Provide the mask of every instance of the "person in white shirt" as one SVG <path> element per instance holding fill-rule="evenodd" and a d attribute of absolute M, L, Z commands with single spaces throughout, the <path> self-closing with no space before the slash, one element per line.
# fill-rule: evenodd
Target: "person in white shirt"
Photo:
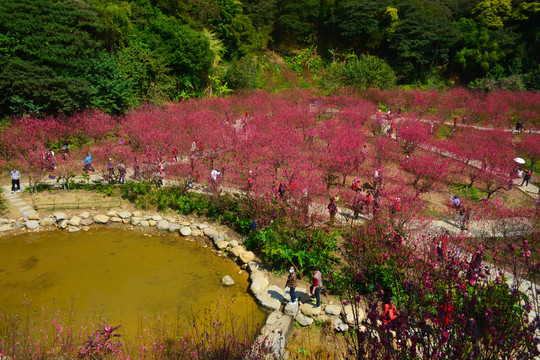
<path fill-rule="evenodd" d="M 18 170 L 14 169 L 13 168 L 10 172 L 10 176 L 12 181 L 12 194 L 16 192 L 14 191 L 20 192 L 20 176 L 21 176 Z"/>
<path fill-rule="evenodd" d="M 218 178 L 221 174 L 220 172 L 214 169 L 211 172 L 211 179 L 214 184 L 217 183 Z"/>

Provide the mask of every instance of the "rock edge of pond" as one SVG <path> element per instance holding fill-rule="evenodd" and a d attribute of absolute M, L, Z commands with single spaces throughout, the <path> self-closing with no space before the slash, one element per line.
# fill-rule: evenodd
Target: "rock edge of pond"
<path fill-rule="evenodd" d="M 70 232 L 89 231 L 92 226 L 106 226 L 124 225 L 138 228 L 177 234 L 188 241 L 198 237 L 205 237 L 211 241 L 221 256 L 228 256 L 235 260 L 238 265 L 249 272 L 250 286 L 249 291 L 255 298 L 261 307 L 271 312 L 254 343 L 251 353 L 247 358 L 260 358 L 260 353 L 286 359 L 285 344 L 293 329 L 294 321 L 303 326 L 309 326 L 316 322 L 330 322 L 334 330 L 338 332 L 347 331 L 355 322 L 352 307 L 333 304 L 323 304 L 318 309 L 313 306 L 308 291 L 304 288 L 296 288 L 297 302 L 291 303 L 288 288 L 283 289 L 276 285 L 272 285 L 263 271 L 263 264 L 254 253 L 245 249 L 242 240 L 229 239 L 225 232 L 215 226 L 204 221 L 182 220 L 172 217 L 164 217 L 157 213 L 144 213 L 140 211 L 132 212 L 124 210 L 92 214 L 86 210 L 71 216 L 61 211 L 57 211 L 42 217 L 37 213 L 32 214 L 26 218 L 14 219 L 0 218 L 0 232 L 12 232 L 20 230 L 35 232 L 57 228 Z M 363 313 L 358 315 L 360 322 L 367 316 Z"/>

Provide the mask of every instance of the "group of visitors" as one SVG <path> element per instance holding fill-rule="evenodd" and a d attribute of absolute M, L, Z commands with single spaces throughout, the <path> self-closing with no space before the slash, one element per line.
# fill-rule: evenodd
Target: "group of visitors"
<path fill-rule="evenodd" d="M 530 179 L 531 181 L 532 175 L 532 170 L 530 169 L 520 170 L 522 169 L 518 167 L 516 171 L 516 177 L 519 178 L 523 178 L 523 180 L 521 184 L 519 186 L 521 187 L 525 185 L 526 188 L 529 184 Z"/>
<path fill-rule="evenodd" d="M 320 308 L 321 304 L 320 294 L 323 286 L 322 279 L 322 275 L 315 265 L 312 268 L 313 277 L 312 280 L 312 284 L 309 292 L 311 300 L 316 302 L 313 308 Z M 288 304 L 296 304 L 297 302 L 296 290 L 297 284 L 297 277 L 295 267 L 291 266 L 289 270 L 289 274 L 286 283 L 285 287 L 288 287 L 290 295 L 291 300 Z"/>
<path fill-rule="evenodd" d="M 359 188 L 354 197 L 352 207 L 354 215 L 354 219 L 358 219 L 360 213 L 368 216 L 371 212 L 375 217 L 380 211 L 381 193 L 379 189 L 374 192 L 367 191 L 364 187 Z"/>
<path fill-rule="evenodd" d="M 118 178 L 117 181 L 121 184 L 125 183 L 125 179 L 126 173 L 127 171 L 125 166 L 122 161 L 119 162 L 117 166 L 118 176 L 115 175 L 114 166 L 112 160 L 113 159 L 109 157 L 107 166 L 108 172 L 108 173 L 107 177 L 109 182 L 111 182 L 115 181 L 116 177 Z"/>

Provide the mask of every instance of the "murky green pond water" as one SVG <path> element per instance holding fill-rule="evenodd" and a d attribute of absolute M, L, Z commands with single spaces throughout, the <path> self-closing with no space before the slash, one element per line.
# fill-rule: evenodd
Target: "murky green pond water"
<path fill-rule="evenodd" d="M 113 230 L 101 229 L 88 232 L 68 233 L 64 231 L 47 232 L 0 238 L 0 310 L 12 314 L 43 316 L 43 307 L 49 313 L 59 310 L 65 313 L 72 307 L 76 322 L 98 322 L 100 318 L 113 325 L 121 324 L 125 332 L 134 334 L 141 327 L 142 319 L 156 319 L 166 313 L 184 316 L 215 308 L 218 302 L 224 302 L 233 313 L 254 323 L 262 323 L 265 316 L 248 292 L 248 275 L 245 270 L 239 275 L 239 268 L 231 262 L 216 256 L 199 244 L 185 241 L 176 236 L 158 236 L 146 237 L 141 233 L 124 230 Z M 229 289 L 220 286 L 221 278 L 229 274 L 237 284 Z"/>

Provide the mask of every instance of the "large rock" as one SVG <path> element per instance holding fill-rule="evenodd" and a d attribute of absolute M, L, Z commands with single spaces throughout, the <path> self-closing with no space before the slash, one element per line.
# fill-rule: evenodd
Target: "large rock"
<path fill-rule="evenodd" d="M 231 247 L 232 248 L 238 246 L 239 244 L 237 240 L 233 240 L 229 242 Z"/>
<path fill-rule="evenodd" d="M 157 222 L 156 221 L 151 219 L 152 220 L 148 220 L 148 222 L 149 226 L 153 227 L 157 225 Z"/>
<path fill-rule="evenodd" d="M 268 279 L 265 278 L 267 277 L 262 276 L 254 279 L 250 286 L 250 289 L 253 294 L 256 295 L 260 293 L 266 289 L 269 283 Z"/>
<path fill-rule="evenodd" d="M 123 219 L 117 216 L 114 216 L 110 218 L 111 223 L 112 222 L 117 223 L 123 222 Z"/>
<path fill-rule="evenodd" d="M 253 252 L 249 251 L 245 251 L 239 255 L 239 257 L 242 263 L 245 264 L 249 263 L 255 259 L 255 255 Z"/>
<path fill-rule="evenodd" d="M 107 224 L 110 219 L 109 216 L 100 214 L 94 217 L 94 222 L 98 224 Z"/>
<path fill-rule="evenodd" d="M 283 316 L 283 314 L 282 313 L 278 311 L 274 311 L 268 316 L 266 321 L 265 324 L 268 325 L 273 325 L 277 323 Z"/>
<path fill-rule="evenodd" d="M 286 339 L 290 336 L 293 328 L 293 317 L 282 313 L 278 311 L 275 311 L 268 316 L 266 324 L 261 329 L 260 334 L 253 343 L 252 348 L 255 354 L 269 354 L 261 359 L 284 359 L 288 358 L 284 349 L 286 343 Z M 256 358 L 252 356 L 249 359 Z M 257 356 L 258 359 L 261 356 Z"/>
<path fill-rule="evenodd" d="M 341 319 L 337 318 L 334 318 L 332 322 L 333 329 L 338 332 L 344 332 L 348 331 L 349 327 L 348 325 L 344 323 Z"/>
<path fill-rule="evenodd" d="M 212 239 L 213 243 L 216 244 L 221 241 L 224 241 L 225 240 L 223 235 L 219 234 L 214 234 L 211 239 Z"/>
<path fill-rule="evenodd" d="M 193 233 L 191 228 L 189 227 L 185 227 L 185 226 L 181 228 L 179 232 L 180 232 L 180 235 L 185 236 L 189 236 L 193 234 L 191 233 Z"/>
<path fill-rule="evenodd" d="M 156 223 L 162 220 L 163 220 L 162 216 L 157 214 L 153 215 L 152 214 L 151 220 L 155 221 Z"/>
<path fill-rule="evenodd" d="M 297 300 L 301 302 L 302 303 L 308 303 L 312 300 L 311 299 L 305 288 L 299 287 L 295 289 L 295 293 Z M 289 301 L 291 300 L 290 296 L 290 292 L 288 287 L 286 287 L 285 290 L 285 300 Z"/>
<path fill-rule="evenodd" d="M 264 273 L 262 271 L 258 270 L 253 270 L 250 275 L 250 280 L 253 281 L 257 278 L 260 277 L 265 277 Z"/>
<path fill-rule="evenodd" d="M 160 220 L 157 224 L 156 226 L 158 230 L 167 230 L 170 224 L 169 223 L 167 220 Z"/>
<path fill-rule="evenodd" d="M 39 215 L 37 212 L 35 212 L 33 213 L 28 216 L 28 220 L 40 220 L 40 216 Z"/>
<path fill-rule="evenodd" d="M 232 286 L 236 285 L 235 284 L 234 280 L 228 275 L 227 275 L 222 278 L 221 283 L 222 285 L 227 287 Z"/>
<path fill-rule="evenodd" d="M 260 267 L 260 263 L 256 261 L 253 261 L 247 264 L 248 271 L 252 272 L 256 270 L 259 270 L 261 266 Z"/>
<path fill-rule="evenodd" d="M 0 221 L 0 225 L 4 225 L 9 224 L 11 223 L 9 219 L 3 218 L 1 218 Z"/>
<path fill-rule="evenodd" d="M 142 216 L 142 212 L 137 210 L 138 211 L 134 211 L 132 215 L 134 217 L 140 217 Z"/>
<path fill-rule="evenodd" d="M 170 223 L 170 224 L 167 230 L 170 232 L 179 232 L 181 228 L 181 226 L 179 224 L 175 223 Z"/>
<path fill-rule="evenodd" d="M 309 317 L 308 317 L 301 313 L 298 313 L 295 319 L 296 319 L 297 323 L 304 327 L 312 325 L 314 321 L 315 320 Z"/>
<path fill-rule="evenodd" d="M 27 229 L 32 229 L 30 230 L 37 229 L 39 227 L 40 223 L 39 221 L 31 220 L 27 221 L 26 221 L 25 225 Z"/>
<path fill-rule="evenodd" d="M 116 217 L 118 213 L 117 211 L 111 210 L 113 211 L 109 211 L 107 214 L 107 216 L 112 217 Z"/>
<path fill-rule="evenodd" d="M 221 250 L 225 249 L 230 244 L 226 241 L 221 241 L 216 244 L 216 247 Z"/>
<path fill-rule="evenodd" d="M 136 226 L 140 224 L 141 220 L 141 218 L 136 216 L 134 216 L 130 219 L 130 223 L 134 226 Z"/>
<path fill-rule="evenodd" d="M 209 238 L 213 238 L 212 237 L 217 234 L 217 232 L 214 228 L 210 227 L 207 227 L 203 229 L 203 234 Z"/>
<path fill-rule="evenodd" d="M 83 219 L 86 219 L 90 217 L 90 213 L 85 211 L 86 212 L 82 212 L 79 216 Z"/>
<path fill-rule="evenodd" d="M 347 324 L 351 326 L 355 326 L 355 320 L 352 305 L 348 305 L 344 306 L 341 313 L 343 318 Z M 365 311 L 360 306 L 356 306 L 358 319 L 357 320 L 358 324 L 362 323 L 363 319 L 364 321 L 366 317 Z"/>
<path fill-rule="evenodd" d="M 79 226 L 80 226 L 82 219 L 78 216 L 73 216 L 69 221 L 69 225 L 78 227 Z"/>
<path fill-rule="evenodd" d="M 62 220 L 57 224 L 58 228 L 63 229 L 67 228 L 69 223 L 68 224 L 68 220 L 64 219 L 65 220 Z"/>
<path fill-rule="evenodd" d="M 41 220 L 41 225 L 44 226 L 52 226 L 56 223 L 55 219 L 50 217 L 47 217 Z"/>
<path fill-rule="evenodd" d="M 150 225 L 148 220 L 141 220 L 140 223 L 141 226 L 144 227 L 149 227 Z"/>
<path fill-rule="evenodd" d="M 80 223 L 81 226 L 91 226 L 89 225 L 93 224 L 94 220 L 92 218 L 88 217 L 87 218 L 83 218 Z"/>
<path fill-rule="evenodd" d="M 283 312 L 288 315 L 292 315 L 292 316 L 296 315 L 299 309 L 299 302 L 297 301 L 293 303 L 289 302 L 285 305 Z"/>
<path fill-rule="evenodd" d="M 191 235 L 195 237 L 199 237 L 202 236 L 203 232 L 198 229 L 193 229 Z"/>
<path fill-rule="evenodd" d="M 339 316 L 341 312 L 341 307 L 337 305 L 327 305 L 325 308 L 325 313 L 329 315 L 335 316 Z"/>
<path fill-rule="evenodd" d="M 54 212 L 53 215 L 54 219 L 55 217 L 56 222 L 59 222 L 68 218 L 68 217 L 65 213 L 61 212 Z"/>
<path fill-rule="evenodd" d="M 81 230 L 81 228 L 76 226 L 69 226 L 68 228 L 68 232 L 76 232 Z"/>
<path fill-rule="evenodd" d="M 230 250 L 235 256 L 239 256 L 243 253 L 245 252 L 245 248 L 242 246 L 238 245 Z"/>
<path fill-rule="evenodd" d="M 318 316 L 321 312 L 321 307 L 315 308 L 315 304 L 314 304 L 307 303 L 303 304 L 301 308 L 301 312 L 305 315 L 309 317 L 313 317 Z"/>
<path fill-rule="evenodd" d="M 311 300 L 311 298 L 308 290 L 304 288 L 300 287 L 299 287 L 295 289 L 295 290 L 297 298 L 303 303 L 309 303 Z"/>
<path fill-rule="evenodd" d="M 283 290 L 275 285 L 271 285 L 273 286 L 268 287 L 265 291 L 259 292 L 256 297 L 261 306 L 266 309 L 271 310 L 276 310 L 280 308 L 283 300 Z"/>
<path fill-rule="evenodd" d="M 127 219 L 131 217 L 132 216 L 131 212 L 127 211 L 128 210 L 125 210 L 118 212 L 117 216 L 123 219 Z"/>
<path fill-rule="evenodd" d="M 209 227 L 208 226 L 207 224 L 197 224 L 196 226 L 201 230 L 203 230 Z"/>

